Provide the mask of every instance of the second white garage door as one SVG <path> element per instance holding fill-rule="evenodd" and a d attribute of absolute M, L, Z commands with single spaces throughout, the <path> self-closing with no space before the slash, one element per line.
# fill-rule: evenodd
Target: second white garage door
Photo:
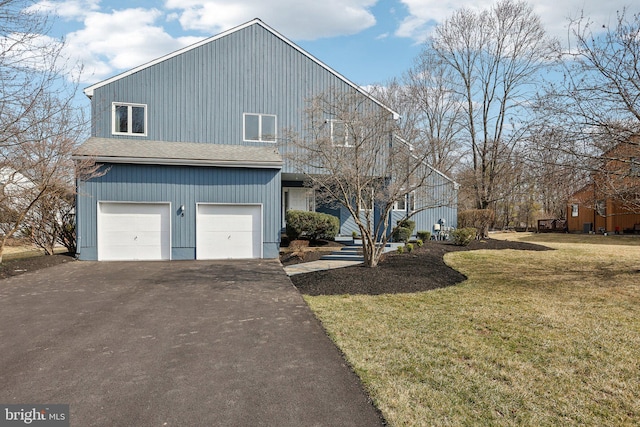
<path fill-rule="evenodd" d="M 196 259 L 235 259 L 262 258 L 262 205 L 234 205 L 212 204 L 197 204 Z"/>

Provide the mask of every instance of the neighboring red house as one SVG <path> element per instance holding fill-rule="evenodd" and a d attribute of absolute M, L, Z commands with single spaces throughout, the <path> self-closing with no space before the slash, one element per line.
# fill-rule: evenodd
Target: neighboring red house
<path fill-rule="evenodd" d="M 584 187 L 569 198 L 567 212 L 567 224 L 569 232 L 577 232 L 640 233 L 640 137 L 636 136 L 627 143 L 621 143 L 617 145 L 602 156 L 603 164 L 599 171 L 593 174 L 593 182 Z"/>

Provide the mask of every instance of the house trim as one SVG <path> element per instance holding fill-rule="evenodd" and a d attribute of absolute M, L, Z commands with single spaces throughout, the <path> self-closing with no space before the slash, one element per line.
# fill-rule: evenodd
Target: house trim
<path fill-rule="evenodd" d="M 142 164 L 172 166 L 196 166 L 219 167 L 253 168 L 282 169 L 282 164 L 277 162 L 271 163 L 262 162 L 258 163 L 226 161 L 191 160 L 156 158 L 117 157 L 95 156 L 96 157 L 82 156 L 72 156 L 72 160 L 80 160 L 90 158 L 97 163 L 117 163 Z"/>

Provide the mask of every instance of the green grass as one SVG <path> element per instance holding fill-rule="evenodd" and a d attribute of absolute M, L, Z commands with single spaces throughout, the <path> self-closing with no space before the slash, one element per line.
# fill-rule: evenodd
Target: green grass
<path fill-rule="evenodd" d="M 374 296 L 334 296 L 306 297 L 307 302 L 360 376 L 372 398 L 392 426 L 447 425 L 603 425 L 637 425 L 640 421 L 640 244 L 619 244 L 628 240 L 582 241 L 576 236 L 538 235 L 525 238 L 539 243 L 546 241 L 557 250 L 544 252 L 514 251 L 477 251 L 450 253 L 445 258 L 447 263 L 467 275 L 470 279 L 458 286 L 422 293 Z"/>

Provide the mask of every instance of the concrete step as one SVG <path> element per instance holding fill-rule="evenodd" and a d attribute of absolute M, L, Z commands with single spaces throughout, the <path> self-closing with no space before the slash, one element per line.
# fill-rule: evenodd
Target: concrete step
<path fill-rule="evenodd" d="M 354 254 L 362 254 L 362 248 L 344 248 L 338 251 L 333 251 L 332 253 Z"/>
<path fill-rule="evenodd" d="M 334 251 L 329 254 L 325 255 L 320 258 L 322 260 L 341 260 L 358 261 L 363 262 L 364 260 L 362 249 L 362 243 L 357 243 L 355 244 L 347 242 L 345 246 L 338 251 Z M 397 246 L 405 245 L 400 243 L 387 243 L 384 248 L 384 252 L 391 252 L 397 250 Z"/>
<path fill-rule="evenodd" d="M 337 254 L 332 254 L 323 256 L 320 260 L 325 260 L 346 261 L 356 261 L 363 262 L 364 258 L 361 256 L 352 255 L 348 254 L 344 254 L 336 253 Z"/>

